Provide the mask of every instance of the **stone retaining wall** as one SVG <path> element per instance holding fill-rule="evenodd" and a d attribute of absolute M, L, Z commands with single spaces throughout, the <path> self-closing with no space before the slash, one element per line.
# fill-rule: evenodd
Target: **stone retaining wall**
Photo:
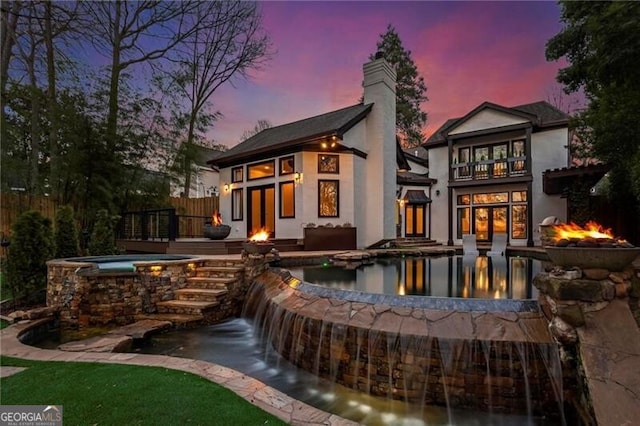
<path fill-rule="evenodd" d="M 301 284 L 284 271 L 278 274 L 269 270 L 258 277 L 250 290 L 245 308 L 247 313 L 254 316 L 278 352 L 295 365 L 334 382 L 374 395 L 420 403 L 507 413 L 531 414 L 557 418 L 562 408 L 562 374 L 555 344 L 547 329 L 547 323 L 539 312 L 472 312 L 435 310 L 349 301 L 306 293 L 295 288 Z"/>
<path fill-rule="evenodd" d="M 122 325 L 133 323 L 138 315 L 157 313 L 156 303 L 173 299 L 175 290 L 186 287 L 187 278 L 194 275 L 197 267 L 204 266 L 244 266 L 243 260 L 212 260 L 204 258 L 195 259 L 146 262 L 134 262 L 135 272 L 105 272 L 92 268 L 93 264 L 86 262 L 73 262 L 58 260 L 48 262 L 47 306 L 59 309 L 61 329 L 74 329 L 91 326 Z M 228 287 L 229 293 L 220 300 L 220 305 L 216 311 L 216 318 L 226 318 L 239 314 L 243 301 L 239 294 L 244 294 L 247 284 L 245 279 Z"/>

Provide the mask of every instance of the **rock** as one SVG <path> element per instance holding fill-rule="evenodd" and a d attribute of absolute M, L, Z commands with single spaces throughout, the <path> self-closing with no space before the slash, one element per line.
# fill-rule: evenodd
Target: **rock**
<path fill-rule="evenodd" d="M 630 291 L 630 283 L 619 283 L 615 284 L 615 294 L 617 298 L 623 298 L 627 297 Z"/>
<path fill-rule="evenodd" d="M 617 284 L 625 283 L 624 282 L 625 280 L 623 274 L 618 272 L 612 272 L 608 277 L 610 280 Z"/>
<path fill-rule="evenodd" d="M 559 317 L 554 317 L 549 325 L 549 329 L 552 334 L 557 340 L 559 342 L 564 345 L 574 345 L 577 341 L 577 333 L 574 327 L 569 324 Z"/>
<path fill-rule="evenodd" d="M 589 268 L 587 269 L 583 269 L 583 273 L 584 277 L 593 280 L 601 280 L 605 279 L 609 276 L 610 272 L 606 269 L 598 268 Z"/>
<path fill-rule="evenodd" d="M 601 281 L 602 287 L 602 298 L 606 301 L 610 301 L 614 299 L 616 294 L 616 291 L 615 286 L 611 281 L 605 280 L 606 281 Z"/>
<path fill-rule="evenodd" d="M 71 342 L 60 345 L 58 349 L 63 351 L 78 352 L 98 352 L 102 353 L 109 352 L 128 352 L 131 348 L 133 338 L 129 336 L 115 335 L 107 335 L 103 336 L 98 336 L 84 340 Z"/>
<path fill-rule="evenodd" d="M 111 331 L 107 334 L 117 336 L 128 336 L 134 339 L 142 339 L 153 333 L 165 330 L 170 329 L 172 324 L 170 321 L 152 320 L 148 319 L 146 320 L 142 320 L 135 323 L 124 326 Z"/>
<path fill-rule="evenodd" d="M 24 319 L 26 319 L 26 312 L 21 310 L 17 310 L 13 312 L 9 314 L 8 313 L 8 317 L 12 319 L 14 322 L 17 321 Z"/>
<path fill-rule="evenodd" d="M 557 315 L 563 320 L 570 325 L 574 327 L 579 327 L 584 325 L 585 321 L 583 313 L 580 305 L 576 304 L 559 304 L 557 307 Z"/>

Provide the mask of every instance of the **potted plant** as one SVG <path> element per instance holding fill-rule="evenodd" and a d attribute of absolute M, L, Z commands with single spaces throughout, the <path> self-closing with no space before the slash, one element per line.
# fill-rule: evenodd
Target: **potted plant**
<path fill-rule="evenodd" d="M 225 238 L 229 235 L 231 230 L 230 226 L 222 223 L 222 218 L 220 214 L 216 211 L 214 211 L 211 218 L 211 222 L 205 222 L 203 232 L 205 237 L 210 239 L 217 240 L 221 240 Z"/>

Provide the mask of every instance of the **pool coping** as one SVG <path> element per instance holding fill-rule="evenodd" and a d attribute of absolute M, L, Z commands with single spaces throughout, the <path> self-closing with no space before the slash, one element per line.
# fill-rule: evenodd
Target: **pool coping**
<path fill-rule="evenodd" d="M 249 376 L 232 369 L 206 361 L 160 355 L 123 353 L 71 352 L 58 350 L 42 349 L 22 343 L 19 338 L 23 334 L 39 324 L 39 320 L 25 320 L 0 330 L 0 353 L 5 356 L 40 361 L 83 362 L 109 363 L 167 368 L 195 374 L 230 390 L 252 404 L 292 425 L 309 425 L 354 426 L 358 423 L 319 409 L 298 400 Z"/>

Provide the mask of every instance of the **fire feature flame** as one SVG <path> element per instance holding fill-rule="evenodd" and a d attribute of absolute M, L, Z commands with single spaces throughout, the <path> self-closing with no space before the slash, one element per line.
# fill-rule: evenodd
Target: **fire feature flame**
<path fill-rule="evenodd" d="M 569 224 L 565 224 L 553 225 L 552 228 L 555 234 L 553 240 L 556 242 L 562 239 L 579 239 L 592 238 L 596 239 L 600 238 L 615 239 L 610 229 L 605 229 L 600 225 L 593 221 L 588 221 L 584 228 L 572 222 Z"/>
<path fill-rule="evenodd" d="M 220 213 L 216 211 L 214 211 L 211 218 L 212 222 L 212 226 L 218 226 L 222 225 L 222 218 Z"/>
<path fill-rule="evenodd" d="M 262 228 L 254 233 L 249 239 L 249 241 L 256 242 L 264 242 L 268 240 L 269 236 L 269 232 L 266 228 Z"/>

